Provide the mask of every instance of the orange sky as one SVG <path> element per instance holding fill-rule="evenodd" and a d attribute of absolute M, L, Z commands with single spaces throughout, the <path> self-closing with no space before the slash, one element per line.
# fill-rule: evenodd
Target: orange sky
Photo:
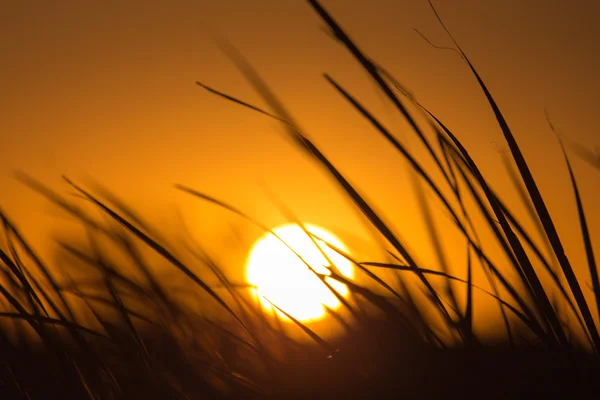
<path fill-rule="evenodd" d="M 58 0 L 51 2 L 8 2 L 0 12 L 0 88 L 0 131 L 3 135 L 0 150 L 0 205 L 44 251 L 49 242 L 45 239 L 61 222 L 46 201 L 12 178 L 12 171 L 21 170 L 68 194 L 59 177 L 63 173 L 82 183 L 89 175 L 115 191 L 153 221 L 171 221 L 173 205 L 180 205 L 190 224 L 224 244 L 229 237 L 222 221 L 238 221 L 224 213 L 204 214 L 211 209 L 172 188 L 172 183 L 183 183 L 228 201 L 269 224 L 284 222 L 255 182 L 261 178 L 287 204 L 309 222 L 352 232 L 359 225 L 346 201 L 335 190 L 320 169 L 282 138 L 280 129 L 274 122 L 209 94 L 193 84 L 196 80 L 261 106 L 263 102 L 210 38 L 207 22 L 222 33 L 246 55 L 325 154 L 362 189 L 414 248 L 426 235 L 414 211 L 415 201 L 404 163 L 387 144 L 321 77 L 325 71 L 363 101 L 403 141 L 415 146 L 416 138 L 402 131 L 400 120 L 346 50 L 326 37 L 319 28 L 324 24 L 304 0 L 142 1 L 91 2 Z M 592 146 L 599 144 L 596 122 L 600 67 L 597 17 L 600 13 L 600 3 L 594 1 L 480 0 L 437 0 L 438 11 L 480 73 L 505 114 L 538 182 L 560 231 L 564 232 L 567 251 L 580 254 L 582 250 L 567 174 L 555 140 L 545 121 L 544 108 L 548 108 L 556 125 L 576 141 Z M 433 49 L 412 30 L 416 28 L 438 45 L 450 44 L 424 0 L 325 0 L 321 2 L 367 54 L 391 71 L 416 97 L 454 130 L 496 188 L 505 192 L 510 204 L 520 206 L 506 178 L 497 149 L 507 147 L 492 114 L 467 67 L 451 52 Z M 579 160 L 573 160 L 597 248 L 600 235 L 600 212 L 592 206 L 600 193 L 598 172 Z"/>

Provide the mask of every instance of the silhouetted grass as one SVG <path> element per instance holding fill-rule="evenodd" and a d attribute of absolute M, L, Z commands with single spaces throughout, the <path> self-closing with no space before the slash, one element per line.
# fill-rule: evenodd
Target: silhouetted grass
<path fill-rule="evenodd" d="M 2 398 L 127 398 L 274 397 L 381 396 L 384 392 L 404 397 L 506 397 L 526 393 L 574 395 L 587 389 L 599 394 L 599 329 L 582 291 L 586 286 L 576 276 L 543 197 L 513 134 L 487 86 L 451 35 L 455 48 L 475 77 L 505 137 L 512 159 L 504 158 L 508 167 L 517 166 L 512 178 L 537 227 L 537 233 L 552 252 L 546 256 L 517 216 L 489 183 L 455 133 L 405 89 L 387 70 L 369 58 L 317 0 L 307 1 L 325 23 L 329 34 L 352 55 L 409 125 L 442 177 L 439 181 L 362 103 L 329 74 L 323 75 L 332 88 L 384 138 L 410 166 L 423 190 L 418 199 L 440 265 L 423 265 L 361 191 L 310 140 L 251 64 L 231 45 L 222 40 L 218 45 L 268 104 L 268 111 L 198 82 L 207 92 L 281 122 L 289 139 L 326 172 L 378 235 L 388 260 L 360 260 L 310 233 L 292 211 L 277 202 L 277 206 L 290 222 L 297 223 L 315 243 L 324 243 L 352 263 L 363 280 L 346 279 L 321 249 L 330 264 L 328 278 L 344 283 L 351 291 L 348 300 L 332 290 L 344 307 L 326 312 L 342 327 L 344 334 L 328 339 L 273 304 L 292 324 L 267 316 L 244 282 L 232 282 L 217 261 L 185 231 L 180 243 L 153 226 L 111 192 L 98 184 L 95 193 L 65 178 L 65 182 L 80 195 L 76 204 L 23 173 L 17 178 L 78 220 L 86 232 L 80 239 L 58 240 L 59 264 L 50 266 L 39 257 L 9 217 L 0 211 L 4 238 L 0 253 L 0 394 Z M 594 300 L 594 312 L 600 314 L 600 282 L 587 218 L 568 154 L 559 137 L 570 179 Z M 425 193 L 432 193 L 458 231 L 451 239 L 466 250 L 466 277 L 450 273 L 442 248 L 445 233 L 436 227 Z M 480 316 L 475 293 L 495 300 L 507 335 L 493 342 L 480 336 L 474 324 Z M 277 235 L 257 219 L 231 204 L 184 185 L 175 186 L 179 190 L 228 211 L 265 232 Z M 592 165 L 599 166 L 593 152 L 578 146 L 576 152 Z M 506 260 L 498 262 L 488 254 L 491 245 L 501 248 Z M 491 289 L 475 281 L 473 271 L 481 268 Z M 175 288 L 168 272 L 181 278 L 182 286 Z M 323 274 L 304 264 L 331 289 Z M 464 295 L 464 307 L 460 307 L 455 284 Z M 485 243 L 481 237 L 484 229 L 493 235 Z M 390 272 L 394 279 L 383 279 L 378 272 Z M 301 333 L 313 342 L 298 338 Z M 418 123 L 425 119 L 427 130 Z"/>

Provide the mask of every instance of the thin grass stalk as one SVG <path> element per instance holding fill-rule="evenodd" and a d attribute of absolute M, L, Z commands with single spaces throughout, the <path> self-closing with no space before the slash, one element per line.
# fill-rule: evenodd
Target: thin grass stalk
<path fill-rule="evenodd" d="M 595 351 L 600 351 L 600 336 L 578 281 L 566 254 L 553 221 L 526 161 L 506 121 L 497 104 L 480 76 L 462 49 L 446 27 L 430 1 L 428 1 L 436 17 L 453 42 L 475 77 L 489 104 L 501 129 L 532 201 L 564 274 L 590 334 Z M 558 322 L 554 312 L 551 312 L 552 307 L 547 298 L 542 298 L 543 307 L 548 309 L 548 316 L 560 339 L 563 343 L 566 339 L 564 331 Z M 515 250 L 522 254 L 521 246 L 517 245 Z M 510 231 L 508 239 L 516 243 Z M 501 224 L 507 224 L 502 217 Z"/>
<path fill-rule="evenodd" d="M 590 234 L 581 197 L 573 170 L 568 156 L 558 131 L 554 127 L 547 113 L 546 114 L 548 122 L 551 128 L 555 133 L 557 137 L 567 166 L 576 203 L 581 232 L 586 254 L 588 269 L 590 276 L 596 304 L 596 310 L 600 319 L 600 280 L 598 270 L 596 263 Z"/>
<path fill-rule="evenodd" d="M 100 201 L 83 189 L 64 177 L 67 182 L 95 204 L 112 218 L 121 224 L 147 245 L 181 271 L 206 292 L 239 323 L 244 329 L 248 329 L 244 323 L 230 307 L 202 280 L 180 261 L 170 252 L 164 247 L 160 245 L 112 210 Z"/>
<path fill-rule="evenodd" d="M 419 103 L 415 101 L 416 104 L 431 117 L 451 140 L 467 163 L 469 168 L 474 175 L 478 184 L 484 192 L 487 199 L 501 227 L 504 234 L 508 240 L 513 251 L 519 262 L 519 264 L 526 276 L 528 281 L 532 283 L 532 288 L 537 299 L 536 303 L 544 315 L 544 319 L 551 327 L 559 343 L 566 346 L 566 335 L 539 280 L 527 255 L 520 242 L 510 226 L 499 205 L 495 196 L 468 152 L 452 132 L 433 114 Z"/>
<path fill-rule="evenodd" d="M 522 237 L 542 264 L 546 271 L 551 277 L 553 281 L 573 311 L 581 326 L 585 329 L 584 322 L 578 312 L 576 307 L 571 298 L 567 293 L 566 289 L 544 255 L 543 255 L 538 247 L 533 241 L 529 235 L 493 189 L 490 188 L 491 193 L 493 194 L 501 210 L 506 217 L 511 226 L 515 228 L 517 233 Z M 448 144 L 447 139 L 443 138 L 442 142 L 453 159 L 457 164 L 457 168 L 461 168 L 460 165 L 464 166 L 463 172 L 467 173 L 476 179 L 475 175 L 463 157 L 458 152 L 460 151 Z"/>
<path fill-rule="evenodd" d="M 349 37 L 345 32 L 333 18 L 321 5 L 317 0 L 307 0 L 331 30 L 334 37 L 344 44 L 354 57 L 363 67 L 403 116 L 424 145 L 434 161 L 443 173 L 445 171 L 436 153 L 418 125 L 392 90 L 386 83 L 375 64 L 371 62 Z"/>

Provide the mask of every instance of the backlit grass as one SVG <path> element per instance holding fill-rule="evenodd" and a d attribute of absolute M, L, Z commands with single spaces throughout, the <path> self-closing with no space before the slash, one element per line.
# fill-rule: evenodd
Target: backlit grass
<path fill-rule="evenodd" d="M 233 282 L 207 249 L 184 234 L 185 241 L 170 238 L 108 191 L 92 191 L 66 178 L 64 183 L 79 196 L 75 199 L 54 192 L 30 176 L 21 173 L 17 178 L 82 223 L 82 238 L 57 241 L 61 265 L 48 265 L 29 244 L 17 224 L 1 211 L 4 237 L 0 253 L 0 393 L 7 398 L 132 398 L 199 398 L 203 396 L 279 396 L 378 395 L 387 390 L 406 397 L 446 396 L 456 392 L 464 396 L 501 396 L 527 391 L 570 394 L 589 388 L 598 391 L 600 280 L 584 205 L 567 152 L 557 131 L 564 159 L 569 174 L 575 212 L 587 263 L 577 276 L 540 189 L 517 143 L 518 133 L 512 132 L 492 94 L 456 41 L 455 48 L 479 85 L 509 148 L 508 165 L 513 166 L 513 180 L 536 223 L 537 231 L 531 233 L 484 176 L 456 133 L 404 90 L 397 79 L 363 52 L 317 0 L 307 2 L 326 25 L 332 38 L 346 48 L 407 123 L 437 170 L 429 171 L 364 104 L 330 74 L 323 77 L 348 105 L 348 113 L 360 113 L 406 162 L 435 203 L 447 213 L 457 233 L 447 239 L 430 216 L 426 197 L 421 196 L 421 205 L 440 265 L 421 265 L 366 195 L 310 140 L 256 70 L 233 46 L 221 40 L 219 46 L 269 106 L 266 110 L 198 81 L 208 93 L 239 105 L 239 112 L 257 112 L 278 121 L 298 149 L 322 168 L 377 235 L 387 260 L 362 260 L 330 244 L 330 249 L 349 260 L 363 280 L 349 280 L 331 264 L 328 275 L 306 266 L 330 289 L 330 279 L 346 284 L 351 294 L 346 298 L 333 290 L 342 307 L 326 311 L 343 333 L 326 338 L 316 326 L 304 324 L 275 305 L 291 322 L 269 317 L 254 300 L 246 282 Z M 474 322 L 481 317 L 474 292 L 494 300 L 503 329 L 494 343 L 479 335 Z M 274 231 L 231 203 L 180 183 L 171 189 L 226 210 L 266 233 Z M 464 248 L 466 261 L 464 277 L 448 270 L 440 243 L 449 240 Z M 578 155 L 600 170 L 600 156 L 584 147 L 576 148 Z M 280 211 L 317 240 L 291 211 L 277 202 Z M 504 257 L 499 260 L 488 253 L 491 246 L 500 249 Z M 475 271 L 483 271 L 484 281 L 474 281 Z M 394 279 L 382 278 L 383 270 Z"/>

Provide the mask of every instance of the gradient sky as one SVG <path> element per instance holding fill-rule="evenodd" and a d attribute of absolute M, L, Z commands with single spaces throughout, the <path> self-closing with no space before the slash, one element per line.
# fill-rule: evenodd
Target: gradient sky
<path fill-rule="evenodd" d="M 177 192 L 171 185 L 180 182 L 228 201 L 269 224 L 284 222 L 257 184 L 260 179 L 307 222 L 352 232 L 360 225 L 353 211 L 318 168 L 285 140 L 277 123 L 204 92 L 194 84 L 196 80 L 263 107 L 264 103 L 210 38 L 211 28 L 223 34 L 246 55 L 287 106 L 310 138 L 361 188 L 414 248 L 425 236 L 404 162 L 386 143 L 321 77 L 326 71 L 361 100 L 406 143 L 422 154 L 414 137 L 404 132 L 402 123 L 348 52 L 323 34 L 319 17 L 304 0 L 86 1 L 6 1 L 0 12 L 0 88 L 0 130 L 2 137 L 0 148 L 0 205 L 44 251 L 50 234 L 64 224 L 45 200 L 15 180 L 11 172 L 21 169 L 64 193 L 72 193 L 59 177 L 63 173 L 84 184 L 90 176 L 103 183 L 153 221 L 171 221 L 173 206 L 181 207 L 190 225 L 200 233 L 208 233 L 215 242 L 226 245 L 231 238 L 223 222 L 240 221 Z M 439 0 L 435 3 L 442 18 L 477 68 L 502 109 L 526 157 L 571 252 L 582 253 L 567 173 L 556 141 L 545 120 L 544 108 L 548 108 L 555 123 L 570 139 L 592 146 L 600 144 L 597 124 L 600 84 L 599 2 L 590 0 Z M 493 184 L 519 209 L 498 152 L 507 147 L 482 94 L 464 63 L 452 52 L 432 48 L 412 28 L 416 28 L 438 45 L 451 45 L 425 0 L 325 0 L 321 1 L 364 51 L 393 73 L 425 105 L 455 131 Z M 595 239 L 600 237 L 600 213 L 593 203 L 600 193 L 598 172 L 578 159 L 573 160 Z"/>

